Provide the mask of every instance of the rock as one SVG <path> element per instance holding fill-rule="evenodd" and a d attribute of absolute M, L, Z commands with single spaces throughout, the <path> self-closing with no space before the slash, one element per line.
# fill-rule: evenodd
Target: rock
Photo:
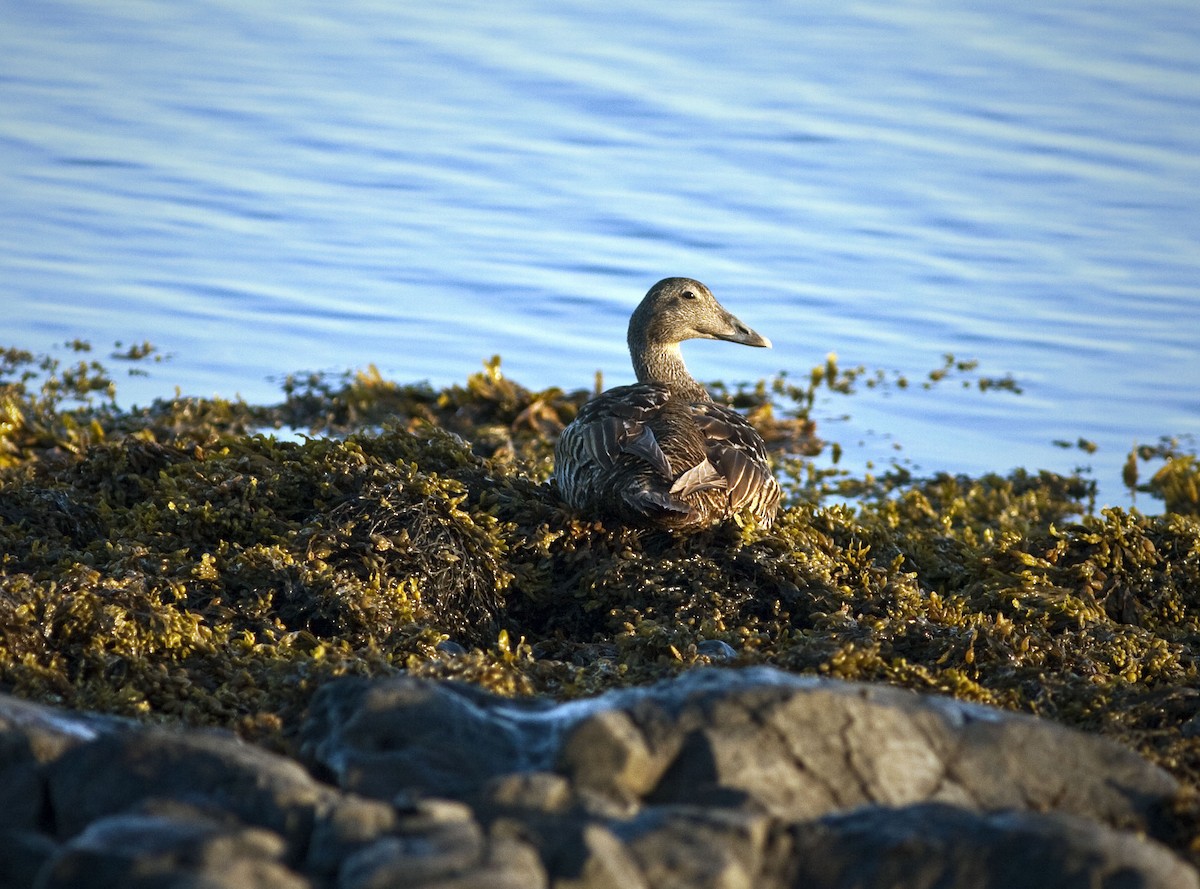
<path fill-rule="evenodd" d="M 33 885 L 38 874 L 43 867 L 56 853 L 59 847 L 51 838 L 33 831 L 11 830 L 0 830 L 0 889 L 27 889 Z"/>
<path fill-rule="evenodd" d="M 335 681 L 318 690 L 298 738 L 306 765 L 213 731 L 159 728 L 89 718 L 0 697 L 0 887 L 197 887 L 473 889 L 477 887 L 784 889 L 1084 887 L 1200 889 L 1196 869 L 1153 838 L 1186 841 L 1166 819 L 1180 792 L 1175 780 L 1123 747 L 1034 718 L 891 688 L 796 676 L 769 669 L 708 668 L 657 684 L 561 704 L 503 699 L 461 684 L 406 677 Z"/>
<path fill-rule="evenodd" d="M 702 641 L 696 645 L 696 653 L 715 661 L 725 661 L 737 659 L 737 651 L 730 645 L 722 640 L 711 639 Z"/>
<path fill-rule="evenodd" d="M 133 723 L 113 717 L 67 711 L 41 705 L 6 695 L 0 695 L 0 735 L 23 738 L 27 749 L 37 762 L 51 761 L 73 746 L 93 740 L 102 735 L 128 728 Z"/>
<path fill-rule="evenodd" d="M 0 732 L 0 830 L 32 830 L 38 827 L 44 817 L 44 785 L 38 761 L 32 749 L 28 738 L 17 732 Z"/>
<path fill-rule="evenodd" d="M 0 829 L 35 830 L 46 816 L 44 781 L 41 765 L 55 759 L 71 748 L 127 726 L 128 723 L 112 718 L 87 714 L 75 714 L 35 704 L 8 696 L 0 695 Z"/>
<path fill-rule="evenodd" d="M 642 871 L 642 865 L 635 857 L 628 844 L 616 835 L 610 827 L 591 821 L 583 825 L 578 837 L 578 846 L 568 866 L 556 869 L 557 878 L 554 883 L 555 889 L 607 889 L 612 886 L 624 889 L 649 889 L 649 884 Z M 568 864 L 561 855 L 559 861 L 560 865 Z"/>
<path fill-rule="evenodd" d="M 1167 773 L 1112 742 L 1027 716 L 888 687 L 800 677 L 767 668 L 728 670 L 708 667 L 656 685 L 619 691 L 550 709 L 487 696 L 455 684 L 399 677 L 368 685 L 355 680 L 328 685 L 317 694 L 319 708 L 304 730 L 306 747 L 348 790 L 385 799 L 402 792 L 434 793 L 474 801 L 487 781 L 519 769 L 558 772 L 600 813 L 629 815 L 644 805 L 758 806 L 784 820 L 805 820 L 865 804 L 904 805 L 936 800 L 975 809 L 1053 809 L 1124 827 L 1149 830 L 1157 806 L 1177 793 L 1177 784 Z"/>
<path fill-rule="evenodd" d="M 1178 786 L 1166 773 L 1111 742 L 1028 717 L 886 687 L 817 681 L 766 670 L 726 671 L 704 670 L 685 675 L 680 681 L 622 694 L 610 709 L 593 714 L 566 728 L 558 765 L 581 792 L 590 790 L 653 804 L 757 804 L 783 819 L 802 820 L 865 804 L 901 805 L 934 800 L 985 810 L 1010 808 L 1051 809 L 1082 815 L 1115 825 L 1150 830 L 1157 804 L 1173 796 Z"/>
<path fill-rule="evenodd" d="M 339 794 L 314 780 L 299 764 L 221 733 L 145 729 L 104 736 L 72 748 L 47 767 L 48 787 L 59 836 L 72 837 L 100 818 L 118 814 L 148 800 L 172 799 L 225 812 L 247 825 L 261 827 L 283 836 L 294 850 L 306 846 L 318 813 L 329 808 Z"/>
<path fill-rule="evenodd" d="M 101 818 L 92 823 L 54 856 L 42 871 L 37 884 L 40 889 L 111 889 L 189 884 L 212 889 L 240 889 L 251 886 L 260 889 L 307 889 L 311 884 L 285 867 L 280 861 L 286 846 L 281 836 L 261 829 L 232 826 L 194 816 L 181 818 L 168 815 L 132 813 Z"/>
<path fill-rule="evenodd" d="M 1101 886 L 1128 889 L 1196 889 L 1200 884 L 1195 871 L 1161 846 L 1074 816 L 1028 812 L 979 813 L 943 804 L 925 804 L 897 809 L 873 806 L 796 827 L 790 886 L 817 886 L 823 889 L 905 889 L 936 886 L 994 889 L 1084 889 Z"/>
<path fill-rule="evenodd" d="M 395 829 L 399 820 L 394 806 L 378 801 L 348 795 L 337 801 L 329 811 L 317 819 L 313 830 L 306 861 L 307 868 L 325 877 L 331 877 L 336 874 L 343 861 L 360 849 L 364 848 Z"/>
<path fill-rule="evenodd" d="M 537 771 L 511 773 L 494 779 L 485 786 L 483 796 L 487 803 L 496 808 L 508 810 L 520 810 L 551 814 L 561 814 L 566 812 L 574 802 L 571 785 L 563 776 L 550 772 Z"/>
<path fill-rule="evenodd" d="M 646 810 L 638 817 L 616 829 L 617 835 L 627 844 L 649 887 L 684 886 L 699 889 L 758 889 L 767 885 L 768 876 L 781 865 L 771 858 L 775 850 L 773 841 L 779 822 L 767 815 L 720 808 L 664 807 Z"/>
<path fill-rule="evenodd" d="M 475 793 L 491 777 L 531 767 L 531 745 L 537 742 L 538 728 L 530 731 L 523 718 L 548 707 L 544 703 L 526 706 L 500 699 L 459 683 L 442 683 L 401 678 L 374 682 L 352 679 L 331 683 L 316 692 L 301 736 L 303 752 L 333 774 L 342 788 L 383 800 L 410 791 L 459 798 Z"/>
<path fill-rule="evenodd" d="M 467 806 L 455 803 L 426 801 L 402 817 L 395 834 L 381 839 L 348 857 L 339 874 L 339 889 L 388 889 L 395 886 L 435 889 L 460 889 L 494 887 L 519 889 L 546 886 L 547 878 L 536 852 L 522 841 L 501 831 L 488 837 Z"/>
<path fill-rule="evenodd" d="M 619 810 L 634 812 L 643 797 L 651 793 L 661 780 L 679 747 L 670 740 L 642 732 L 634 715 L 625 709 L 598 709 L 568 729 L 568 738 L 559 751 L 556 766 L 569 776 L 573 785 L 582 793 L 616 803 Z"/>

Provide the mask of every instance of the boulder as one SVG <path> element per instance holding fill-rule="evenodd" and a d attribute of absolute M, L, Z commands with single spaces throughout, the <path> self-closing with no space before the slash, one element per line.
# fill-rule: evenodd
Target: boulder
<path fill-rule="evenodd" d="M 1177 782 L 1161 769 L 1115 743 L 1032 717 L 890 687 L 797 676 L 769 668 L 736 669 L 696 669 L 674 680 L 551 707 L 485 695 L 456 683 L 398 677 L 374 683 L 352 680 L 321 688 L 303 733 L 304 749 L 346 789 L 385 800 L 406 793 L 434 793 L 474 802 L 487 783 L 507 774 L 546 771 L 561 775 L 576 795 L 602 809 L 632 814 L 649 805 L 753 807 L 785 820 L 805 820 L 865 805 L 901 806 L 934 801 L 981 811 L 1019 809 L 1075 814 L 1118 827 L 1153 832 L 1157 808 L 1177 792 Z"/>
<path fill-rule="evenodd" d="M 982 813 L 944 804 L 931 803 L 893 809 L 875 805 L 796 826 L 788 885 L 832 889 L 923 889 L 930 886 L 971 887 L 978 889 L 1089 889 L 1102 886 L 1129 889 L 1197 889 L 1197 872 L 1161 846 L 1075 816 L 1019 811 Z"/>
<path fill-rule="evenodd" d="M 232 816 L 245 825 L 264 828 L 283 837 L 296 852 L 306 847 L 318 815 L 330 809 L 340 794 L 315 780 L 299 763 L 248 744 L 225 732 L 144 729 L 107 735 L 69 749 L 46 767 L 48 790 L 56 831 L 61 838 L 74 836 L 99 819 L 121 813 L 149 801 L 172 800 Z"/>
<path fill-rule="evenodd" d="M 280 835 L 262 829 L 242 826 L 200 814 L 180 811 L 173 813 L 138 812 L 100 817 L 65 844 L 41 871 L 37 885 L 41 889 L 124 889 L 134 887 L 193 885 L 213 889 L 306 889 L 312 884 L 287 868 L 281 861 L 287 846 Z"/>
<path fill-rule="evenodd" d="M 0 887 L 250 887 L 281 889 L 540 887 L 563 889 L 702 887 L 706 889 L 841 889 L 1089 887 L 1200 889 L 1196 869 L 1160 841 L 1181 842 L 1166 819 L 1182 790 L 1168 774 L 1121 746 L 1038 719 L 898 689 L 791 675 L 772 669 L 709 668 L 660 683 L 566 703 L 501 698 L 458 683 L 406 677 L 340 680 L 321 687 L 299 732 L 300 760 L 274 754 L 219 731 L 162 728 L 71 713 L 0 696 Z"/>

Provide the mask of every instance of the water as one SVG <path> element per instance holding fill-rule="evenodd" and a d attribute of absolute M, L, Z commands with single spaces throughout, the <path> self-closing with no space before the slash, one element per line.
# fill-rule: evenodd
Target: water
<path fill-rule="evenodd" d="M 0 3 L 0 344 L 43 350 L 79 336 L 101 347 L 150 339 L 172 360 L 122 384 L 123 401 L 141 403 L 174 392 L 275 401 L 285 373 L 376 366 L 397 381 L 460 382 L 491 354 L 503 354 L 507 374 L 532 387 L 585 388 L 600 368 L 611 385 L 631 379 L 622 336 L 631 307 L 658 277 L 681 273 L 705 280 L 732 311 L 776 343 L 771 353 L 711 342 L 684 347 L 700 379 L 753 380 L 783 369 L 803 375 L 826 355 L 919 378 L 947 353 L 978 360 L 983 375 L 1013 374 L 1025 394 L 911 386 L 821 405 L 822 432 L 844 443 L 850 463 L 901 459 L 925 472 L 1092 467 L 1104 502 L 1127 504 L 1119 469 L 1130 446 L 1200 427 L 1200 20 L 1190 2 L 1059 2 L 1043 8 L 993 2 L 693 3 L 648 10 L 633 2 L 391 4 L 82 2 Z M 1093 456 L 1052 444 L 1083 436 L 1100 446 Z"/>

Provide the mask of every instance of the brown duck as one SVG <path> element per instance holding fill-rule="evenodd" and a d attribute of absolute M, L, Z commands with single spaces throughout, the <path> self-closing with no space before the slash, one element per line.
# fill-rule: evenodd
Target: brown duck
<path fill-rule="evenodd" d="M 655 283 L 632 315 L 628 331 L 628 343 L 638 384 L 610 389 L 584 405 L 573 422 L 563 432 L 556 446 L 556 480 L 563 498 L 575 511 L 599 518 L 615 517 L 625 522 L 681 530 L 708 527 L 745 511 L 767 526 L 774 520 L 781 490 L 771 470 L 763 439 L 739 412 L 713 402 L 707 390 L 688 373 L 680 353 L 680 342 L 693 338 L 719 339 L 756 347 L 770 347 L 771 343 L 724 309 L 705 285 L 693 279 L 674 277 Z"/>

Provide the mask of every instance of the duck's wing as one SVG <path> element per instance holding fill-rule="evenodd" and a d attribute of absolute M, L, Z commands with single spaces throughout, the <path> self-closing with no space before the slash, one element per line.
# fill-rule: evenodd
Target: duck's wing
<path fill-rule="evenodd" d="M 781 489 L 772 471 L 764 442 L 759 434 L 743 415 L 732 409 L 712 402 L 702 402 L 691 405 L 698 426 L 704 435 L 709 461 L 725 480 L 731 511 L 747 508 L 767 524 L 773 519 L 781 494 Z"/>
<path fill-rule="evenodd" d="M 579 411 L 575 420 L 564 434 L 571 433 L 569 443 L 577 458 L 590 459 L 606 469 L 612 468 L 620 454 L 631 454 L 645 460 L 666 479 L 671 479 L 671 467 L 648 423 L 659 413 L 671 396 L 667 387 L 651 384 L 639 384 L 611 389 L 585 404 Z"/>
<path fill-rule="evenodd" d="M 614 514 L 630 520 L 677 528 L 707 526 L 747 507 L 766 525 L 773 519 L 780 494 L 761 438 L 740 413 L 711 402 L 694 403 L 672 398 L 666 385 L 638 384 L 607 391 L 583 406 L 556 445 L 556 479 L 562 496 L 573 508 L 599 515 Z"/>

